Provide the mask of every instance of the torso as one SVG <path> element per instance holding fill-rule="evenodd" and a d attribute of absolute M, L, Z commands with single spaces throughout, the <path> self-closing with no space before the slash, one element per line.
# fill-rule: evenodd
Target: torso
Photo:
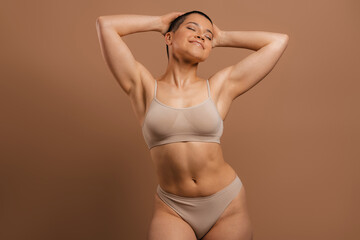
<path fill-rule="evenodd" d="M 207 196 L 212 194 L 220 190 L 229 184 L 234 180 L 236 174 L 232 167 L 224 161 L 221 147 L 218 143 L 198 142 L 177 142 L 154 147 L 150 151 L 151 158 L 155 166 L 160 186 L 166 191 L 177 195 L 190 197 Z"/>
<path fill-rule="evenodd" d="M 215 193 L 224 188 L 234 180 L 236 173 L 232 167 L 224 161 L 221 145 L 214 142 L 177 142 L 156 146 L 150 149 L 151 159 L 155 167 L 159 185 L 167 192 L 181 196 L 188 197 L 192 197 L 207 196 Z M 190 90 L 186 92 L 193 96 L 197 96 L 197 98 L 183 96 L 182 99 L 189 99 L 186 103 L 180 104 L 179 101 L 185 102 L 181 100 L 175 101 L 177 95 L 179 96 L 184 94 L 172 92 L 175 89 L 166 89 L 166 84 L 162 84 L 160 79 L 157 78 L 158 86 L 157 99 L 169 106 L 178 107 L 187 107 L 196 105 L 202 102 L 207 98 L 206 85 L 206 79 L 199 81 L 197 86 L 192 86 Z M 143 114 L 138 114 L 140 126 L 142 126 L 146 112 L 154 95 L 154 91 L 155 79 L 148 76 L 142 83 L 145 93 L 139 93 L 138 96 L 145 96 L 143 100 L 133 97 L 131 101 L 135 111 L 137 110 L 137 104 L 142 104 Z M 223 109 L 218 108 L 216 93 L 217 91 L 215 87 L 211 85 L 211 79 L 209 79 L 212 98 L 223 120 L 226 115 Z M 172 96 L 173 102 L 167 101 L 167 96 Z M 225 107 L 228 111 L 229 106 Z M 133 99 L 137 99 L 136 103 Z"/>

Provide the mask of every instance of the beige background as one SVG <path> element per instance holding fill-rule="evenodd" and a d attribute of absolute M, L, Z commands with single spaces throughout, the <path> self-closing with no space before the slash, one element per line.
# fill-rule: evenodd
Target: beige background
<path fill-rule="evenodd" d="M 99 15 L 123 14 L 163 15 L 169 12 L 199 10 L 207 13 L 221 30 L 254 30 L 287 33 L 291 39 L 283 56 L 270 74 L 256 86 L 234 101 L 224 125 L 224 134 L 221 140 L 225 159 L 236 171 L 247 188 L 249 211 L 254 225 L 254 240 L 319 240 L 360 239 L 359 217 L 360 121 L 359 105 L 360 3 L 355 0 L 338 1 L 320 0 L 292 1 L 288 0 L 222 1 L 104 1 L 44 0 L 32 1 L 6 0 L 1 2 L 0 15 L 1 39 L 0 124 L 0 238 L 5 240 L 30 239 L 84 239 L 88 240 L 145 239 L 152 212 L 152 202 L 157 183 L 155 171 L 138 122 L 127 97 L 111 74 L 102 57 L 96 33 L 95 20 Z M 164 72 L 167 62 L 165 44 L 159 32 L 146 32 L 125 36 L 125 40 L 137 60 L 141 62 L 157 77 Z M 204 78 L 225 67 L 234 64 L 250 54 L 251 50 L 231 48 L 215 48 L 206 62 L 200 64 L 198 75 Z"/>

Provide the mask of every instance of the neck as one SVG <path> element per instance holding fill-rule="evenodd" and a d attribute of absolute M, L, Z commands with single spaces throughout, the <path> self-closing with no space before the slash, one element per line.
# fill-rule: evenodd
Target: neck
<path fill-rule="evenodd" d="M 198 66 L 198 62 L 191 62 L 187 61 L 184 59 L 175 59 L 175 57 L 171 57 L 168 64 L 166 71 L 162 76 L 161 79 L 165 79 L 168 83 L 176 85 L 178 87 L 182 87 L 182 86 L 190 84 L 197 81 L 198 79 L 196 72 L 197 73 Z"/>

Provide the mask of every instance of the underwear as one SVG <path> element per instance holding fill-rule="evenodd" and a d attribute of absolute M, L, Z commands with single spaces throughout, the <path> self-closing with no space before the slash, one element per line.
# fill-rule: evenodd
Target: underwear
<path fill-rule="evenodd" d="M 180 196 L 164 191 L 158 184 L 157 188 L 157 192 L 160 198 L 166 204 L 170 207 L 184 220 L 191 226 L 195 233 L 197 239 L 201 239 L 211 228 L 215 223 L 231 202 L 238 194 L 242 187 L 242 183 L 239 177 L 236 175 L 235 179 L 227 186 L 221 190 L 211 195 L 202 197 L 188 197 Z"/>
<path fill-rule="evenodd" d="M 149 149 L 161 145 L 178 142 L 211 142 L 220 143 L 220 139 L 223 133 L 223 121 L 211 96 L 209 80 L 206 80 L 208 98 L 201 103 L 193 106 L 181 108 L 176 108 L 165 104 L 158 100 L 156 96 L 157 88 L 157 80 L 155 80 L 154 96 L 145 115 L 145 118 L 142 127 L 142 132 L 147 145 Z"/>

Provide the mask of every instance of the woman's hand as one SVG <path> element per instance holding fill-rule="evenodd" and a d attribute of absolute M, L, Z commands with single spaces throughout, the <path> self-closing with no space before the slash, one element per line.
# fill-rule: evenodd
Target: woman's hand
<path fill-rule="evenodd" d="M 220 46 L 220 42 L 223 31 L 221 30 L 213 23 L 213 32 L 214 30 L 213 34 L 214 34 L 212 41 L 212 47 L 214 48 Z"/>
<path fill-rule="evenodd" d="M 173 12 L 160 16 L 161 22 L 161 24 L 160 31 L 162 35 L 165 35 L 170 26 L 171 22 L 179 16 L 184 14 L 186 12 Z"/>

